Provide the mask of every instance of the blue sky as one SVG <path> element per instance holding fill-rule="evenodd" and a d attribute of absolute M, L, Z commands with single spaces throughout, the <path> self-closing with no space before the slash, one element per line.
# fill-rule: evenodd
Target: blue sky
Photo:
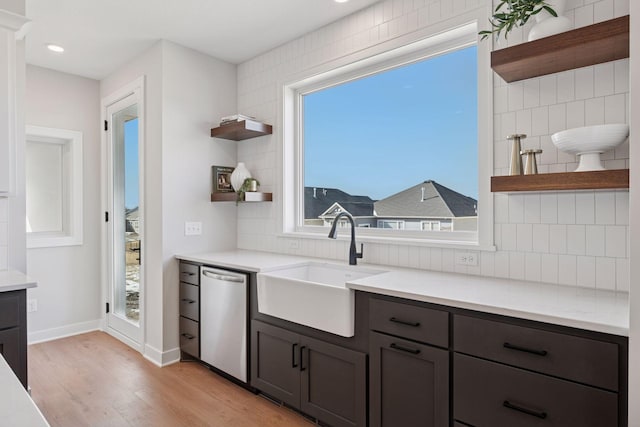
<path fill-rule="evenodd" d="M 138 149 L 138 118 L 125 122 L 124 127 L 125 164 L 125 207 L 129 209 L 139 206 L 139 196 Z"/>
<path fill-rule="evenodd" d="M 354 195 L 367 195 L 375 199 L 384 198 L 426 180 L 434 180 L 460 193 L 477 198 L 477 68 L 476 64 L 477 48 L 473 46 L 411 65 L 307 95 L 304 101 L 305 123 L 305 186 L 338 188 Z"/>

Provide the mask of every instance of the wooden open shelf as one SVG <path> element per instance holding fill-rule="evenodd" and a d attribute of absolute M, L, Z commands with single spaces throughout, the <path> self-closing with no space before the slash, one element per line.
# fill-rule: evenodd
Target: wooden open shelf
<path fill-rule="evenodd" d="M 265 135 L 272 134 L 272 126 L 261 122 L 250 120 L 245 120 L 213 128 L 211 130 L 211 137 L 219 138 L 238 141 Z"/>
<path fill-rule="evenodd" d="M 612 61 L 629 57 L 629 15 L 621 17 L 536 40 L 491 52 L 491 65 L 494 71 L 507 82 L 511 82 L 601 63 Z"/>
<path fill-rule="evenodd" d="M 272 201 L 272 193 L 252 192 L 244 192 L 244 199 L 240 202 L 263 202 Z M 227 192 L 225 193 L 211 193 L 211 202 L 227 202 L 231 201 L 235 202 L 237 200 L 237 196 L 235 192 Z"/>
<path fill-rule="evenodd" d="M 491 192 L 545 191 L 610 189 L 629 189 L 629 169 L 620 169 L 618 170 L 611 170 L 580 172 L 555 173 L 531 175 L 499 176 L 495 176 L 491 178 Z"/>

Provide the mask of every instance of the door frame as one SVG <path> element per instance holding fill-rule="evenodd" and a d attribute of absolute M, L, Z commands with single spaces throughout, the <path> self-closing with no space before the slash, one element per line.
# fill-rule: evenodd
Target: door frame
<path fill-rule="evenodd" d="M 112 220 L 111 201 L 109 177 L 112 166 L 110 150 L 109 132 L 104 128 L 104 123 L 108 120 L 107 109 L 112 105 L 132 95 L 136 95 L 138 102 L 138 118 L 139 194 L 140 240 L 145 243 L 145 225 L 146 221 L 145 202 L 145 156 L 146 146 L 145 129 L 146 125 L 145 106 L 145 77 L 141 76 L 101 99 L 101 120 L 100 124 L 102 128 L 101 137 L 101 193 L 102 209 L 101 246 L 102 250 L 101 263 L 101 287 L 102 291 L 101 300 L 101 315 L 102 330 L 113 336 L 139 352 L 144 353 L 146 338 L 146 282 L 145 267 L 146 249 L 142 249 L 140 255 L 139 307 L 140 313 L 139 321 L 140 335 L 140 343 L 109 326 L 108 317 L 106 311 L 106 304 L 110 302 L 110 277 L 112 273 L 109 258 L 110 245 L 109 232 L 110 225 L 105 218 L 108 212 L 109 220 Z"/>

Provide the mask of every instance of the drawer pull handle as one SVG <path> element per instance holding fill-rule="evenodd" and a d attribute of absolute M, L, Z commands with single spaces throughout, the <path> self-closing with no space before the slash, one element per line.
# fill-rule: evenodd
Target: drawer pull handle
<path fill-rule="evenodd" d="M 513 404 L 506 400 L 502 403 L 504 407 L 530 415 L 541 419 L 545 419 L 547 417 L 547 413 L 545 412 L 536 411 L 517 405 Z"/>
<path fill-rule="evenodd" d="M 402 346 L 394 343 L 392 343 L 391 345 L 390 343 L 390 348 L 401 351 L 406 352 L 413 354 L 418 354 L 422 351 L 420 349 L 416 349 Z"/>
<path fill-rule="evenodd" d="M 181 274 L 189 276 L 193 276 L 196 274 L 192 272 L 182 272 Z"/>
<path fill-rule="evenodd" d="M 420 322 L 414 322 L 402 320 L 395 317 L 392 317 L 388 320 L 395 323 L 403 324 L 401 325 L 403 325 L 415 327 L 419 327 L 420 326 Z"/>
<path fill-rule="evenodd" d="M 184 298 L 180 300 L 183 302 L 187 302 L 185 303 L 192 304 L 196 302 L 197 301 L 190 299 Z"/>
<path fill-rule="evenodd" d="M 190 340 L 191 340 L 195 338 L 193 335 L 186 333 L 182 333 L 181 335 L 186 338 Z"/>
<path fill-rule="evenodd" d="M 548 354 L 546 350 L 540 350 L 532 349 L 515 345 L 505 342 L 502 347 L 509 349 L 528 353 L 540 356 L 545 356 Z"/>

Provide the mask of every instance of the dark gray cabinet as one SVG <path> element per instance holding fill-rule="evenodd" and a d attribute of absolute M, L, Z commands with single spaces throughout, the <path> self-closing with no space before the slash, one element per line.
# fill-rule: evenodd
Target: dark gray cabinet
<path fill-rule="evenodd" d="M 369 323 L 371 331 L 369 335 L 370 377 L 370 422 L 372 427 L 418 426 L 425 427 L 449 426 L 449 349 L 449 312 L 441 310 L 437 310 L 414 304 L 371 297 L 370 302 Z"/>
<path fill-rule="evenodd" d="M 179 265 L 179 275 L 180 279 L 179 288 L 179 323 L 180 345 L 181 353 L 200 359 L 200 326 L 199 321 L 200 305 L 199 301 L 200 289 L 199 267 L 200 266 L 182 261 Z"/>
<path fill-rule="evenodd" d="M 26 290 L 15 290 L 17 291 L 0 292 L 0 352 L 14 372 L 25 388 L 28 388 L 27 373 L 27 341 L 26 318 Z"/>
<path fill-rule="evenodd" d="M 323 422 L 335 427 L 366 426 L 366 354 L 331 344 L 258 321 L 252 320 L 252 354 L 251 385 L 264 393 L 284 402 Z"/>
<path fill-rule="evenodd" d="M 371 331 L 370 338 L 370 387 L 371 427 L 390 427 L 399 426 L 408 427 L 449 426 L 449 351 L 382 334 Z"/>
<path fill-rule="evenodd" d="M 626 338 L 558 327 L 508 318 L 488 319 L 481 315 L 455 314 L 453 321 L 453 415 L 456 420 L 475 427 L 504 425 L 533 426 L 619 427 L 627 425 L 626 414 Z"/>

